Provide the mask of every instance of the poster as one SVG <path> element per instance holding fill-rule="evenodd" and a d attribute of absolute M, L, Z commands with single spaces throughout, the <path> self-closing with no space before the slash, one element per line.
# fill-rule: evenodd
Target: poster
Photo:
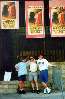
<path fill-rule="evenodd" d="M 53 1 L 50 0 L 50 11 L 49 9 L 50 17 L 50 29 L 51 37 L 64 37 L 65 35 L 65 7 L 64 0 L 60 1 L 62 0 L 51 0 Z"/>
<path fill-rule="evenodd" d="M 1 1 L 0 3 L 0 30 L 1 28 Z"/>
<path fill-rule="evenodd" d="M 19 29 L 19 2 L 17 1 L 1 1 L 1 29 Z"/>
<path fill-rule="evenodd" d="M 43 1 L 25 1 L 25 13 L 26 27 L 26 38 L 44 38 L 45 37 L 44 28 L 44 6 Z"/>

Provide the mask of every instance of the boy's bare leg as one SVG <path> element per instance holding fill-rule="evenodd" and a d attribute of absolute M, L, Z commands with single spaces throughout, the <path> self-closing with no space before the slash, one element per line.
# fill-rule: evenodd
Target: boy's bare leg
<path fill-rule="evenodd" d="M 47 88 L 47 83 L 42 82 L 42 86 L 45 88 Z"/>
<path fill-rule="evenodd" d="M 19 86 L 20 90 L 24 90 L 25 85 L 24 82 L 25 81 L 19 81 Z"/>
<path fill-rule="evenodd" d="M 34 83 L 35 82 L 31 81 L 31 85 L 33 90 L 36 90 L 34 89 L 35 85 L 34 87 Z"/>
<path fill-rule="evenodd" d="M 38 82 L 36 80 L 35 82 L 37 91 L 38 90 L 39 90 L 38 86 Z"/>

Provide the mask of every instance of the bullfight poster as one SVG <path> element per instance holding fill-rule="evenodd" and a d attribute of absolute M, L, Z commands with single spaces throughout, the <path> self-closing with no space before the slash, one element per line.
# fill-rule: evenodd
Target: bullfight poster
<path fill-rule="evenodd" d="M 0 30 L 1 28 L 1 1 L 0 3 Z"/>
<path fill-rule="evenodd" d="M 44 38 L 45 37 L 44 28 L 44 5 L 43 1 L 25 1 L 25 13 L 26 27 L 26 38 Z"/>
<path fill-rule="evenodd" d="M 19 29 L 19 1 L 1 1 L 1 29 Z"/>
<path fill-rule="evenodd" d="M 49 12 L 50 14 L 50 32 L 52 37 L 64 37 L 65 35 L 65 2 L 64 4 L 65 1 L 63 0 L 50 0 L 49 4 L 50 6 Z"/>

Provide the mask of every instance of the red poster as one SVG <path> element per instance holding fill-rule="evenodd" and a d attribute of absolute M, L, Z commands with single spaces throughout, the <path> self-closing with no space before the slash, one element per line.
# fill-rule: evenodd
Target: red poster
<path fill-rule="evenodd" d="M 41 38 L 45 37 L 44 28 L 44 6 L 43 1 L 25 1 L 25 8 L 26 22 L 26 38 Z"/>
<path fill-rule="evenodd" d="M 0 30 L 1 28 L 1 1 L 0 3 Z"/>
<path fill-rule="evenodd" d="M 19 29 L 19 1 L 1 1 L 1 29 Z"/>
<path fill-rule="evenodd" d="M 65 1 L 64 0 L 60 1 L 62 0 L 50 0 L 49 4 L 50 2 L 49 6 L 50 4 L 50 32 L 52 37 L 64 37 L 65 35 Z"/>

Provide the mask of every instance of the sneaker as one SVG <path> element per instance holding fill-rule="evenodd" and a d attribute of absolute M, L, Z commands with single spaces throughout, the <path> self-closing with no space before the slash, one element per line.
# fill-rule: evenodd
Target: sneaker
<path fill-rule="evenodd" d="M 47 93 L 47 89 L 45 87 L 44 92 L 45 95 Z"/>
<path fill-rule="evenodd" d="M 36 93 L 39 94 L 41 92 L 38 90 L 36 90 Z"/>
<path fill-rule="evenodd" d="M 25 90 L 20 91 L 22 90 L 18 90 L 17 93 L 20 94 L 25 94 L 26 93 Z"/>
<path fill-rule="evenodd" d="M 21 90 L 17 90 L 17 93 L 20 94 L 21 94 Z"/>
<path fill-rule="evenodd" d="M 27 92 L 24 90 L 22 90 L 21 93 L 24 94 Z"/>
<path fill-rule="evenodd" d="M 48 90 L 46 90 L 48 94 L 51 93 L 51 89 L 47 87 L 46 89 Z"/>
<path fill-rule="evenodd" d="M 35 90 L 32 90 L 32 93 L 35 93 Z"/>

